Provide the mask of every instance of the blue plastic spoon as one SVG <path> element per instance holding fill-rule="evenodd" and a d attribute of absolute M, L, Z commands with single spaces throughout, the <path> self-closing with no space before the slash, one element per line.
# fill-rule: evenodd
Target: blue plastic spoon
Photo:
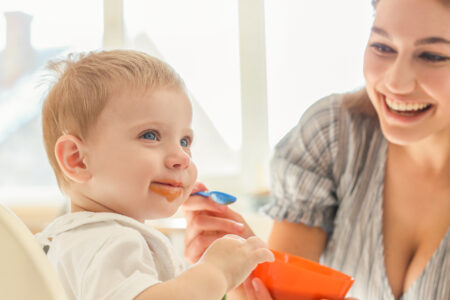
<path fill-rule="evenodd" d="M 234 196 L 223 192 L 217 191 L 201 191 L 199 192 L 194 193 L 191 195 L 200 195 L 204 197 L 209 197 L 214 201 L 217 203 L 225 205 L 230 204 L 236 201 L 238 199 Z"/>

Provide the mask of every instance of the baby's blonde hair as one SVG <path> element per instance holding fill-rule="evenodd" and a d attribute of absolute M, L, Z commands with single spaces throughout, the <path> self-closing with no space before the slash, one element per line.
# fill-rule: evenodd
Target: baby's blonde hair
<path fill-rule="evenodd" d="M 141 52 L 130 50 L 114 50 L 110 51 L 92 52 L 85 54 L 70 54 L 66 59 L 50 62 L 48 66 L 49 70 L 54 71 L 56 81 L 51 87 L 42 107 L 42 125 L 44 142 L 48 158 L 56 176 L 59 186 L 63 191 L 70 182 L 64 175 L 57 162 L 55 154 L 55 145 L 59 137 L 65 134 L 71 134 L 84 141 L 110 96 L 125 89 L 146 91 L 164 87 L 176 87 L 184 89 L 184 83 L 180 76 L 169 65 L 158 59 Z"/>

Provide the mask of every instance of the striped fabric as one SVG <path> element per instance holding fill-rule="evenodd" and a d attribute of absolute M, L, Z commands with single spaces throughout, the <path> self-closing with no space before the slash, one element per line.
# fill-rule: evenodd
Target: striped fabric
<path fill-rule="evenodd" d="M 356 280 L 348 295 L 364 300 L 394 300 L 384 268 L 382 225 L 382 199 L 387 143 L 382 134 L 376 119 L 365 115 L 351 114 L 342 106 L 342 95 L 331 95 L 314 104 L 304 115 L 299 124 L 286 135 L 277 146 L 271 167 L 273 201 L 263 208 L 264 212 L 275 219 L 321 227 L 329 233 L 327 245 L 322 257 L 322 263 L 353 276 Z M 450 300 L 450 229 L 447 233 L 422 274 L 400 299 L 405 300 Z"/>

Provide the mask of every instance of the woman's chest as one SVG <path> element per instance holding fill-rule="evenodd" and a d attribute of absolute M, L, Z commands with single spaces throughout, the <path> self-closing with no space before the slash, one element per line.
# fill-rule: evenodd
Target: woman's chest
<path fill-rule="evenodd" d="M 450 224 L 450 183 L 440 178 L 432 179 L 409 172 L 407 168 L 389 162 L 386 167 L 386 171 L 384 183 L 382 227 L 385 267 L 388 280 L 395 298 L 406 292 L 421 275 L 446 234 Z"/>
<path fill-rule="evenodd" d="M 397 299 L 403 294 L 406 299 L 447 299 L 448 290 L 445 286 L 448 279 L 447 270 L 450 264 L 448 256 L 449 243 L 450 199 L 450 181 L 433 181 L 410 178 L 408 173 L 397 173 L 395 177 L 388 174 L 389 167 L 384 156 L 380 156 L 373 168 L 365 168 L 356 176 L 352 173 L 342 176 L 338 190 L 339 207 L 336 215 L 334 231 L 330 237 L 322 259 L 323 263 L 352 275 L 356 280 L 350 294 L 361 299 Z"/>

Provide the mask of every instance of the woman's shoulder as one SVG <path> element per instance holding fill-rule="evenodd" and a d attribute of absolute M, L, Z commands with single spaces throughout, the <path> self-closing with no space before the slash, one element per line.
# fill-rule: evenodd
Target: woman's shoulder
<path fill-rule="evenodd" d="M 327 133 L 327 136 L 332 139 L 336 139 L 343 135 L 350 135 L 356 138 L 362 135 L 372 134 L 380 130 L 378 120 L 375 112 L 364 90 L 359 90 L 353 92 L 338 94 L 332 94 L 318 100 L 309 107 L 302 116 L 298 125 L 298 129 L 304 132 L 312 131 L 312 137 L 322 133 Z"/>
<path fill-rule="evenodd" d="M 319 99 L 310 106 L 301 117 L 301 123 L 308 123 L 319 118 L 323 118 L 328 117 L 328 121 L 331 122 L 342 119 L 353 120 L 366 120 L 376 121 L 376 113 L 373 108 L 367 95 L 363 89 L 344 93 L 337 93 L 329 95 Z"/>
<path fill-rule="evenodd" d="M 367 151 L 383 139 L 376 114 L 369 114 L 365 111 L 360 109 L 363 105 L 371 105 L 370 102 L 360 103 L 354 103 L 356 93 L 346 93 L 344 94 L 333 94 L 320 99 L 307 109 L 296 126 L 282 138 L 275 148 L 274 159 L 280 158 L 298 163 L 303 159 L 308 164 L 314 162 L 316 167 L 321 165 L 323 170 L 335 170 L 332 172 L 338 174 L 345 166 L 341 165 L 351 161 L 349 155 L 356 155 L 362 151 Z M 367 98 L 359 98 L 359 101 L 371 101 Z"/>
<path fill-rule="evenodd" d="M 300 124 L 308 124 L 312 121 L 316 120 L 321 119 L 327 120 L 331 122 L 337 117 L 338 113 L 342 107 L 342 98 L 343 98 L 341 94 L 332 94 L 319 99 L 309 106 L 303 114 L 300 119 Z"/>

